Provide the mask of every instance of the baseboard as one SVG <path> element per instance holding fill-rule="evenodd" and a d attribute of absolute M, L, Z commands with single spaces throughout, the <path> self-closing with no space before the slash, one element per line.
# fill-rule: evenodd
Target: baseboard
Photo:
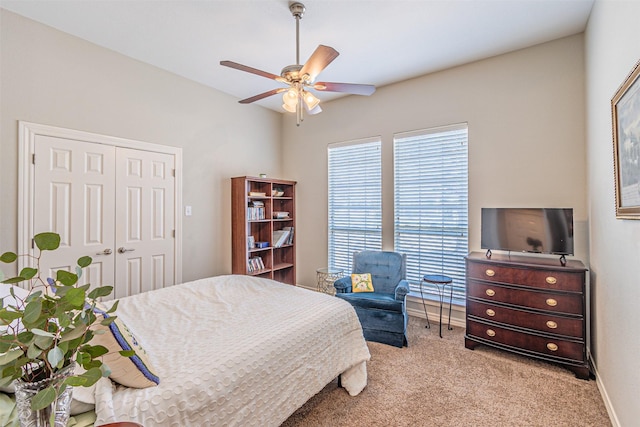
<path fill-rule="evenodd" d="M 419 318 L 426 319 L 425 312 L 425 308 L 428 314 L 429 322 L 433 322 L 438 323 L 440 319 L 440 304 L 438 300 L 423 299 L 409 295 L 407 298 L 407 313 L 411 316 Z M 451 326 L 466 328 L 466 307 L 462 305 L 451 304 Z M 442 318 L 443 324 L 448 322 L 449 318 L 449 302 L 445 299 L 442 306 Z"/>
<path fill-rule="evenodd" d="M 613 405 L 609 397 L 604 384 L 602 383 L 600 375 L 598 374 L 597 367 L 595 363 L 594 358 L 589 351 L 589 358 L 596 380 L 596 384 L 603 400 L 606 409 L 613 427 L 622 427 L 613 407 Z"/>
<path fill-rule="evenodd" d="M 465 320 L 458 317 L 461 312 L 464 318 L 464 310 L 461 310 L 454 305 L 452 309 L 451 326 L 466 328 L 466 324 Z M 409 316 L 419 318 L 426 319 L 425 315 L 423 310 L 408 307 L 407 312 Z M 429 321 L 437 324 L 439 321 L 439 314 L 435 312 L 437 310 L 431 310 L 433 311 L 428 313 Z M 443 308 L 443 324 L 448 322 L 448 306 Z M 433 304 L 433 307 L 440 309 L 438 305 Z M 445 314 L 445 308 L 447 312 Z"/>

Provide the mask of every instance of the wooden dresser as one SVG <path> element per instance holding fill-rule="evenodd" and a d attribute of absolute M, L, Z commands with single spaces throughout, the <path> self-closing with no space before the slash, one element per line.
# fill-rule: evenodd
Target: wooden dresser
<path fill-rule="evenodd" d="M 568 260 L 565 266 L 561 265 L 559 259 L 495 254 L 488 258 L 482 252 L 472 252 L 466 258 L 466 276 L 467 282 L 465 347 L 471 349 L 480 344 L 490 345 L 501 349 L 563 365 L 572 370 L 578 378 L 588 379 L 590 375 L 586 349 L 586 319 L 585 288 L 586 269 L 582 261 Z"/>

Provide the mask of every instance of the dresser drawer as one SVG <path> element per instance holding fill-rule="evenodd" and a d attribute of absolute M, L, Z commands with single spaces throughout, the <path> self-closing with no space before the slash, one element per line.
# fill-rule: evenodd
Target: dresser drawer
<path fill-rule="evenodd" d="M 476 301 L 467 300 L 467 315 L 515 326 L 539 331 L 551 334 L 555 334 L 578 338 L 583 338 L 583 318 L 577 318 L 530 312 L 523 310 L 505 307 Z"/>
<path fill-rule="evenodd" d="M 542 355 L 558 358 L 582 362 L 584 359 L 584 344 L 582 341 L 576 342 L 570 340 L 550 338 L 529 333 L 517 331 L 478 322 L 468 319 L 467 322 L 467 335 L 500 344 L 517 348 Z"/>
<path fill-rule="evenodd" d="M 499 265 L 490 263 L 472 262 L 467 264 L 467 274 L 469 278 L 525 286 L 542 289 L 570 291 L 571 292 L 583 292 L 584 282 L 584 272 L 579 272 L 544 270 L 539 270 L 528 268 L 522 268 Z"/>
<path fill-rule="evenodd" d="M 583 296 L 580 294 L 567 294 L 528 290 L 511 288 L 491 283 L 479 282 L 472 280 L 468 280 L 467 285 L 467 296 L 471 298 L 481 299 L 487 302 L 496 302 L 534 309 L 558 313 L 563 313 L 583 316 Z"/>

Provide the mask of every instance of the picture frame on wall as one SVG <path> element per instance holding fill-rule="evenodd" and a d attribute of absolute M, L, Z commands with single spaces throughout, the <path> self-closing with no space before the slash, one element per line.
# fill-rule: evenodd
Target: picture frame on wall
<path fill-rule="evenodd" d="M 616 92 L 611 101 L 612 109 L 614 157 L 615 186 L 616 206 L 616 219 L 640 219 L 640 78 L 640 61 L 638 61 L 630 73 Z"/>

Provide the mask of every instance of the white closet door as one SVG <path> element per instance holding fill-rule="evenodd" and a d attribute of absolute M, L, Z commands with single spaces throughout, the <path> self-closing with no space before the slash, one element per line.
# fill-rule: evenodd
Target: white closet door
<path fill-rule="evenodd" d="M 85 271 L 79 283 L 90 283 L 94 287 L 113 284 L 115 277 L 114 273 L 115 199 L 115 182 L 113 174 L 115 169 L 115 147 L 63 138 L 37 135 L 34 143 L 35 163 L 34 186 L 34 234 L 51 230 L 61 235 L 61 246 L 59 250 L 45 252 L 41 259 L 41 270 L 47 272 L 50 277 L 55 277 L 55 271 L 62 268 L 75 273 L 75 261 L 82 256 L 91 256 L 94 262 Z"/>
<path fill-rule="evenodd" d="M 116 277 L 115 298 L 169 286 L 174 284 L 174 238 L 175 220 L 174 216 L 175 158 L 171 154 L 156 153 L 117 147 L 116 152 L 115 189 L 116 211 Z"/>

